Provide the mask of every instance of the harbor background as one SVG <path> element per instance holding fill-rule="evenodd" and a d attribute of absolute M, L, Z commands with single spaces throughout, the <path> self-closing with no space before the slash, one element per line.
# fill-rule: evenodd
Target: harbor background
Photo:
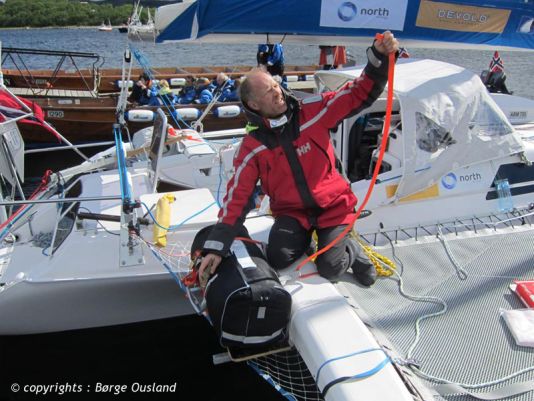
<path fill-rule="evenodd" d="M 0 337 L 0 400 L 67 399 L 87 399 L 154 400 L 167 399 L 192 401 L 229 400 L 250 400 L 269 401 L 283 398 L 244 363 L 212 366 L 211 355 L 222 352 L 206 320 L 196 316 L 186 317 L 107 328 L 26 336 Z M 122 55 L 127 45 L 127 37 L 116 30 L 112 32 L 99 32 L 95 28 L 85 29 L 20 29 L 0 30 L 0 40 L 5 47 L 31 48 L 54 50 L 92 52 L 100 54 L 105 60 L 104 68 L 121 67 Z M 256 45 L 176 44 L 158 44 L 137 42 L 133 45 L 141 51 L 153 67 L 210 65 L 254 65 L 256 61 Z M 96 394 L 93 390 L 74 394 L 39 396 L 10 390 L 13 384 L 80 384 L 94 387 L 97 382 L 109 385 L 156 384 L 177 384 L 176 393 L 144 393 Z M 534 54 L 520 51 L 500 51 L 507 75 L 507 87 L 517 95 L 534 99 Z M 451 62 L 465 67 L 478 74 L 488 67 L 493 55 L 492 51 L 430 49 L 408 49 L 413 58 L 430 58 Z M 318 64 L 319 48 L 313 45 L 291 45 L 284 45 L 286 64 L 297 65 Z M 347 46 L 348 50 L 358 64 L 365 63 L 365 46 Z M 30 69 L 54 68 L 56 65 L 45 65 L 40 58 L 25 61 Z"/>
<path fill-rule="evenodd" d="M 0 30 L 0 40 L 5 47 L 33 48 L 52 50 L 90 52 L 99 54 L 106 60 L 102 68 L 116 68 L 122 66 L 123 55 L 127 44 L 127 35 L 119 33 L 116 28 L 111 32 L 101 32 L 94 28 L 77 29 L 18 29 Z M 154 69 L 158 67 L 212 65 L 255 65 L 257 46 L 250 44 L 180 44 L 176 43 L 158 44 L 147 42 L 134 42 L 133 46 L 141 51 Z M 523 51 L 500 51 L 507 76 L 506 86 L 517 95 L 534 99 L 534 53 Z M 488 69 L 494 51 L 463 50 L 424 48 L 407 48 L 412 58 L 429 58 L 453 63 L 469 69 L 478 74 L 484 69 Z M 315 45 L 299 45 L 283 44 L 286 65 L 304 65 L 319 64 L 319 48 Z M 357 64 L 366 63 L 364 46 L 347 46 L 347 51 L 355 57 Z M 56 65 L 43 65 L 43 58 L 36 58 L 29 61 L 28 67 L 34 69 L 54 68 Z"/>

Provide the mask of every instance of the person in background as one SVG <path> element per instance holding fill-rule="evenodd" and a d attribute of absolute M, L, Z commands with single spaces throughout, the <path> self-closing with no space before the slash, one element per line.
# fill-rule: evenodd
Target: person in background
<path fill-rule="evenodd" d="M 148 105 L 151 106 L 159 106 L 161 105 L 161 101 L 159 97 L 159 87 L 158 83 L 153 80 L 149 82 L 148 87 L 147 94 L 148 92 L 149 100 Z"/>
<path fill-rule="evenodd" d="M 287 77 L 284 75 L 285 63 L 283 47 L 281 43 L 275 44 L 262 44 L 258 45 L 257 58 L 257 65 L 269 73 L 287 90 Z"/>
<path fill-rule="evenodd" d="M 239 89 L 241 85 L 241 81 L 245 78 L 243 77 L 234 80 L 234 85 L 232 89 L 226 96 L 224 101 L 229 102 L 235 102 L 239 101 L 240 98 L 239 93 Z"/>
<path fill-rule="evenodd" d="M 145 105 L 149 104 L 150 98 L 149 93 L 149 89 L 150 81 L 149 77 L 146 73 L 142 73 L 134 85 L 131 93 L 127 100 L 131 102 L 138 105 Z"/>
<path fill-rule="evenodd" d="M 159 81 L 159 92 L 158 92 L 160 100 L 162 101 L 164 105 L 169 105 L 173 104 L 174 100 L 174 96 L 170 88 L 168 81 L 164 79 L 163 79 Z"/>
<path fill-rule="evenodd" d="M 230 79 L 225 73 L 221 72 L 217 74 L 214 84 L 213 90 L 212 90 L 214 97 L 218 97 L 218 102 L 223 102 L 228 101 L 227 96 L 233 91 L 235 83 L 234 80 Z"/>
<path fill-rule="evenodd" d="M 196 80 L 195 84 L 196 90 L 196 99 L 192 102 L 199 104 L 206 104 L 210 103 L 213 99 L 213 94 L 209 88 L 210 82 L 208 78 L 203 77 Z"/>
<path fill-rule="evenodd" d="M 196 90 L 195 85 L 196 77 L 190 75 L 185 78 L 185 83 L 183 87 L 180 91 L 178 95 L 177 103 L 182 104 L 192 104 L 196 96 Z"/>
<path fill-rule="evenodd" d="M 347 59 L 345 46 L 324 46 L 319 46 L 320 50 L 320 56 L 319 63 L 322 67 L 323 70 L 328 70 L 333 69 L 340 68 L 347 63 Z"/>
<path fill-rule="evenodd" d="M 241 84 L 240 96 L 248 120 L 247 133 L 234 160 L 235 175 L 228 182 L 227 193 L 219 213 L 219 219 L 203 246 L 203 256 L 198 273 L 203 276 L 208 268 L 213 275 L 222 258 L 227 253 L 247 214 L 250 200 L 259 181 L 264 193 L 270 197 L 270 206 L 274 220 L 267 246 L 267 260 L 276 269 L 286 268 L 309 250 L 313 231 L 317 233 L 319 249 L 336 239 L 354 218 L 357 200 L 347 180 L 336 170 L 336 158 L 329 134 L 343 119 L 360 112 L 374 102 L 382 92 L 387 81 L 389 54 L 398 52 L 398 43 L 391 32 L 386 31 L 381 39 L 377 39 L 367 50 L 368 62 L 362 74 L 336 91 L 327 92 L 299 101 L 290 92 L 285 90 L 267 73 L 258 69 L 251 72 Z M 347 234 L 327 251 L 317 257 L 315 262 L 320 275 L 335 282 L 350 266 L 357 281 L 365 286 L 372 285 L 376 279 L 376 271 L 358 243 Z"/>

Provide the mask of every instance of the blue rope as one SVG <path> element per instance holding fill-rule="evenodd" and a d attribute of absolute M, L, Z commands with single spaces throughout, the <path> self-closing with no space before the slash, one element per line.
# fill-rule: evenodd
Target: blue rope
<path fill-rule="evenodd" d="M 155 75 L 153 71 L 150 66 L 151 64 L 147 57 L 138 49 L 131 44 L 129 45 L 132 53 L 151 81 L 155 80 Z M 187 128 L 191 129 L 190 125 L 185 122 L 181 117 L 179 113 L 175 109 L 170 107 L 160 95 L 159 96 L 159 90 L 157 95 L 173 120 L 177 127 L 180 127 L 180 122 Z M 157 84 L 157 89 L 159 89 L 159 84 Z"/>
<path fill-rule="evenodd" d="M 177 229 L 184 224 L 195 217 L 199 215 L 217 203 L 213 202 L 204 208 L 177 224 L 169 227 L 165 227 L 159 224 L 156 219 L 153 215 L 149 207 L 143 202 L 140 203 L 146 208 L 148 214 L 151 218 L 153 220 L 154 224 L 161 228 L 165 230 L 172 231 Z"/>
<path fill-rule="evenodd" d="M 347 381 L 367 378 L 377 373 L 389 363 L 391 360 L 386 354 L 386 358 L 370 370 L 350 376 L 342 377 L 335 379 L 324 386 L 322 393 L 323 399 L 326 395 L 326 394 L 331 387 L 336 384 Z M 324 362 L 319 368 L 317 372 L 316 379 L 316 383 L 319 383 L 319 379 L 320 373 L 323 367 L 332 362 L 354 356 L 376 351 L 381 351 L 385 353 L 382 348 L 373 348 L 359 351 L 341 356 L 340 357 L 332 358 Z"/>
<path fill-rule="evenodd" d="M 9 235 L 10 230 L 17 221 L 33 207 L 33 203 L 28 205 L 22 206 L 26 208 L 21 212 L 11 221 L 10 221 L 2 231 L 0 235 L 0 241 L 2 241 L 8 233 Z"/>
<path fill-rule="evenodd" d="M 354 356 L 363 354 L 376 351 L 384 351 L 380 348 L 370 348 L 372 349 L 367 349 L 355 352 L 341 356 L 329 359 L 322 363 L 318 369 L 316 377 L 316 382 L 318 383 L 319 381 L 320 373 L 323 368 L 324 367 L 332 362 L 339 360 L 348 358 Z"/>
<path fill-rule="evenodd" d="M 148 246 L 148 247 L 156 258 L 161 262 L 166 269 L 171 275 L 175 281 L 185 293 L 186 289 L 180 278 L 178 276 L 167 263 L 152 247 L 153 246 Z"/>
<path fill-rule="evenodd" d="M 130 204 L 132 199 L 131 189 L 128 182 L 127 177 L 127 173 L 125 160 L 125 156 L 121 137 L 120 132 L 117 128 L 114 128 L 115 141 L 116 145 L 117 159 L 121 190 L 121 197 L 123 204 L 126 203 Z"/>

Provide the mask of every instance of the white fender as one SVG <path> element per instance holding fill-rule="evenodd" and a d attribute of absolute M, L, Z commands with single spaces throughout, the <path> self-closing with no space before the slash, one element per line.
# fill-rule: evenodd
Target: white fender
<path fill-rule="evenodd" d="M 194 108 L 178 108 L 180 109 L 176 109 L 176 111 L 183 120 L 194 120 L 199 118 L 201 114 L 201 110 Z"/>
<path fill-rule="evenodd" d="M 221 118 L 230 118 L 237 117 L 241 112 L 241 110 L 239 106 L 235 105 L 229 105 L 227 106 L 221 106 L 215 109 L 214 109 L 213 113 L 216 117 Z"/>
<path fill-rule="evenodd" d="M 296 75 L 286 75 L 287 81 L 288 82 L 297 82 L 298 80 L 298 76 Z"/>
<path fill-rule="evenodd" d="M 118 80 L 116 82 L 116 86 L 120 89 L 122 89 L 124 86 L 124 82 L 126 81 Z M 127 86 L 128 88 L 132 88 L 134 84 L 135 83 L 131 80 L 129 80 L 125 82 L 127 82 Z"/>
<path fill-rule="evenodd" d="M 185 78 L 171 78 L 169 82 L 169 83 L 171 87 L 180 86 L 184 86 L 186 82 Z"/>
<path fill-rule="evenodd" d="M 154 112 L 150 110 L 140 109 L 135 109 L 131 110 L 128 110 L 125 114 L 127 122 L 128 121 L 134 122 L 138 122 L 153 121 L 154 117 Z"/>
<path fill-rule="evenodd" d="M 306 75 L 305 78 L 306 81 L 313 81 L 314 79 L 314 75 Z"/>

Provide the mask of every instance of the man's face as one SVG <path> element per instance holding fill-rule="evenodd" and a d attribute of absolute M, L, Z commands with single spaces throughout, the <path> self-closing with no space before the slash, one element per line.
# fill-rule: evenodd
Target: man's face
<path fill-rule="evenodd" d="M 249 107 L 250 107 L 264 117 L 269 118 L 276 118 L 282 115 L 287 110 L 287 106 L 279 84 L 268 74 L 263 73 L 253 76 L 253 97 L 248 103 Z"/>

